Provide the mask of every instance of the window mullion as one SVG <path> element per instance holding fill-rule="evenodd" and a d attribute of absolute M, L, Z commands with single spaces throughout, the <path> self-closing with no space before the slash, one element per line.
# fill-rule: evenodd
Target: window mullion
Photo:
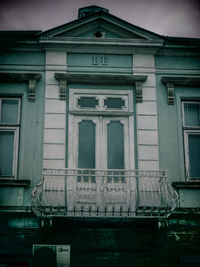
<path fill-rule="evenodd" d="M 100 164 L 99 164 L 100 169 L 106 169 L 107 166 L 105 164 L 107 160 L 106 153 L 105 154 L 106 148 L 106 143 L 104 130 L 103 123 L 103 116 L 99 116 L 99 137 L 100 153 L 100 162 L 99 160 Z"/>

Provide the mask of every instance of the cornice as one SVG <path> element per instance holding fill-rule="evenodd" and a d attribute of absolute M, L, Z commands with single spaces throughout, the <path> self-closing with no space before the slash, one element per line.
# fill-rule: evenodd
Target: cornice
<path fill-rule="evenodd" d="M 60 99 L 65 99 L 67 82 L 68 83 L 75 83 L 88 84 L 86 83 L 93 84 L 99 84 L 120 85 L 127 85 L 127 84 L 136 86 L 135 87 L 136 93 L 136 101 L 139 103 L 143 101 L 143 92 L 142 88 L 143 82 L 147 79 L 147 75 L 125 75 L 99 74 L 71 73 L 56 73 L 54 74 L 55 78 L 59 81 Z"/>
<path fill-rule="evenodd" d="M 78 37 L 54 37 L 50 38 L 46 37 L 48 38 L 41 38 L 39 39 L 39 43 L 55 43 L 59 44 L 63 43 L 67 44 L 70 43 L 74 44 L 79 43 L 80 45 L 83 44 L 89 44 L 93 43 L 98 44 L 111 44 L 109 43 L 115 44 L 119 44 L 117 45 L 124 44 L 136 44 L 141 45 L 145 44 L 150 44 L 158 46 L 162 46 L 163 42 L 162 40 L 153 40 L 137 39 L 117 38 L 110 38 L 100 39 L 96 38 Z"/>
<path fill-rule="evenodd" d="M 36 86 L 36 82 L 41 79 L 42 76 L 41 73 L 13 73 L 1 72 L 0 75 L 0 82 L 7 83 L 17 83 L 27 82 L 28 84 L 28 97 L 29 101 L 35 101 Z"/>
<path fill-rule="evenodd" d="M 199 87 L 200 89 L 200 76 L 195 76 L 197 77 L 191 76 L 163 76 L 161 79 L 161 81 L 165 84 L 167 88 L 168 102 L 169 105 L 173 105 L 175 100 L 174 94 L 175 86 L 179 85 L 180 86 L 186 86 Z"/>
<path fill-rule="evenodd" d="M 200 189 L 200 181 L 198 180 L 196 181 L 187 181 L 177 182 L 173 182 L 172 185 L 175 189 Z"/>
<path fill-rule="evenodd" d="M 31 182 L 29 179 L 23 180 L 25 179 L 13 179 L 5 178 L 1 178 L 0 181 L 0 187 L 14 187 L 12 186 L 17 187 L 29 187 Z"/>

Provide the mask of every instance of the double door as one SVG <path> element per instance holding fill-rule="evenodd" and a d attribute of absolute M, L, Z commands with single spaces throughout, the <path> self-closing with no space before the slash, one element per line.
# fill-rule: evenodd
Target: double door
<path fill-rule="evenodd" d="M 99 210 L 105 214 L 105 210 L 107 211 L 106 216 L 111 216 L 113 207 L 118 214 L 123 207 L 124 211 L 133 206 L 130 196 L 130 181 L 128 176 L 127 178 L 125 169 L 127 170 L 131 168 L 131 162 L 133 162 L 133 157 L 131 157 L 132 148 L 131 143 L 132 137 L 131 126 L 131 118 L 128 116 L 89 116 L 71 115 L 70 119 L 73 119 L 70 121 L 72 128 L 69 137 L 69 168 L 73 169 L 77 169 L 76 175 L 68 179 L 68 201 L 69 209 L 74 209 L 71 207 L 76 207 L 76 210 L 82 210 L 86 216 L 90 216 L 89 210 L 93 211 L 96 217 L 96 210 Z M 101 217 L 101 212 L 97 214 Z"/>
<path fill-rule="evenodd" d="M 130 169 L 130 134 L 129 117 L 99 116 L 81 116 L 73 115 L 71 123 L 72 128 L 73 128 L 69 137 L 69 168 L 94 169 Z"/>

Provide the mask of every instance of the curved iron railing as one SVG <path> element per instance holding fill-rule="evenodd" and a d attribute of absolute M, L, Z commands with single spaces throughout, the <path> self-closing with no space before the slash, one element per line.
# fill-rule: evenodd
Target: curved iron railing
<path fill-rule="evenodd" d="M 70 217 L 106 217 L 110 218 L 135 217 L 166 217 L 170 215 L 177 206 L 178 200 L 178 196 L 176 192 L 166 181 L 166 171 L 117 170 L 76 169 L 75 169 L 44 169 L 42 179 L 38 185 L 33 189 L 31 199 L 33 212 L 38 216 L 43 217 L 63 216 Z"/>

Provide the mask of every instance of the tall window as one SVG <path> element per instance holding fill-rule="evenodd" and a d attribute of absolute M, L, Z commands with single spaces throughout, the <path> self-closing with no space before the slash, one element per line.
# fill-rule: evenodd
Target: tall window
<path fill-rule="evenodd" d="M 70 104 L 69 127 L 69 168 L 103 169 L 125 169 L 134 168 L 133 129 L 133 118 L 132 91 L 99 90 L 76 90 L 70 89 Z"/>
<path fill-rule="evenodd" d="M 183 104 L 183 128 L 184 134 L 185 154 L 186 170 L 188 179 L 200 179 L 200 102 L 184 101 Z"/>
<path fill-rule="evenodd" d="M 20 98 L 0 98 L 0 178 L 16 178 L 17 172 L 18 145 L 19 132 L 20 124 Z"/>

